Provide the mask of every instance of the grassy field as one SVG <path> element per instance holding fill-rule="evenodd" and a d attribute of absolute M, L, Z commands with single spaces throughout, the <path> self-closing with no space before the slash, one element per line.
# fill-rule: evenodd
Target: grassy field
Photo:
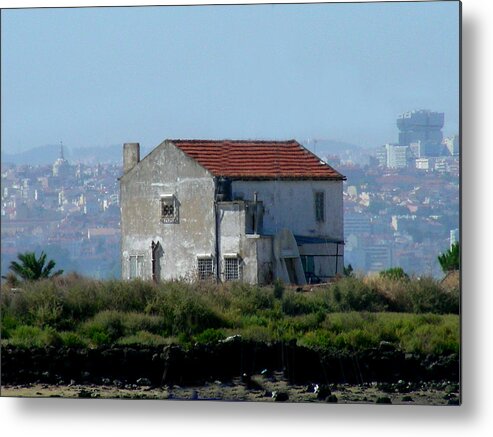
<path fill-rule="evenodd" d="M 89 347 L 116 344 L 128 345 L 137 344 L 152 345 L 179 344 L 186 347 L 195 343 L 213 343 L 232 335 L 240 335 L 244 338 L 267 342 L 284 340 L 314 348 L 355 350 L 378 346 L 381 341 L 389 341 L 406 352 L 443 354 L 459 351 L 459 292 L 457 288 L 445 289 L 436 281 L 430 278 L 398 280 L 378 277 L 346 277 L 331 285 L 318 287 L 309 292 L 297 292 L 278 283 L 270 287 L 260 287 L 237 283 L 222 285 L 207 282 L 191 283 L 176 281 L 157 284 L 139 281 L 97 281 L 70 275 L 51 280 L 22 284 L 22 291 L 13 291 L 3 286 L 1 301 L 1 325 L 2 343 L 23 347 L 54 345 Z"/>

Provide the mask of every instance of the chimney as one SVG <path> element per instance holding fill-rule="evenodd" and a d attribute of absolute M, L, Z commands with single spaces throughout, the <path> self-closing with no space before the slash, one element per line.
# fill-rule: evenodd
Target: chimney
<path fill-rule="evenodd" d="M 123 148 L 123 160 L 124 174 L 131 170 L 140 160 L 140 143 L 124 143 Z"/>

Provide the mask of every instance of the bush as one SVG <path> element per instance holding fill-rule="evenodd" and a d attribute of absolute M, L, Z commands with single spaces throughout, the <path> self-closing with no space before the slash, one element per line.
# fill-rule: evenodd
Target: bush
<path fill-rule="evenodd" d="M 379 289 L 370 283 L 368 284 L 359 278 L 351 277 L 344 277 L 333 286 L 332 290 L 335 306 L 335 311 L 370 311 L 374 312 L 385 311 L 389 304 L 387 297 L 381 293 Z"/>
<path fill-rule="evenodd" d="M 292 291 L 287 291 L 284 295 L 282 301 L 282 312 L 287 315 L 293 316 L 298 315 L 313 313 L 321 310 L 320 306 L 317 305 L 317 302 L 313 295 L 303 293 L 299 293 Z"/>
<path fill-rule="evenodd" d="M 147 331 L 138 331 L 136 334 L 122 337 L 117 341 L 118 344 L 127 346 L 134 345 L 156 346 L 160 346 L 170 344 L 170 339 L 164 337 Z"/>
<path fill-rule="evenodd" d="M 220 331 L 216 329 L 209 328 L 207 329 L 201 333 L 195 336 L 195 340 L 199 343 L 204 344 L 214 344 L 226 338 L 224 334 Z"/>
<path fill-rule="evenodd" d="M 274 291 L 268 288 L 262 288 L 242 283 L 233 283 L 231 289 L 232 305 L 236 310 L 242 314 L 255 314 L 257 311 L 265 309 L 273 309 L 275 304 Z"/>
<path fill-rule="evenodd" d="M 458 290 L 454 293 L 445 291 L 441 288 L 437 282 L 430 278 L 426 278 L 419 281 L 415 281 L 410 284 L 408 295 L 410 305 L 409 312 L 420 313 L 424 313 L 431 312 L 441 314 L 453 313 L 458 315 L 459 311 L 459 302 L 460 300 Z"/>
<path fill-rule="evenodd" d="M 396 281 L 399 280 L 409 280 L 409 277 L 404 271 L 401 267 L 397 267 L 393 268 L 390 268 L 379 273 L 380 277 Z"/>
<path fill-rule="evenodd" d="M 48 345 L 58 346 L 62 344 L 61 338 L 57 332 L 51 328 L 43 329 L 33 326 L 21 325 L 12 330 L 10 335 L 9 344 L 24 348 L 39 347 L 44 347 Z"/>
<path fill-rule="evenodd" d="M 104 345 L 113 343 L 125 334 L 123 320 L 123 314 L 116 311 L 104 311 L 97 314 L 93 319 L 86 322 L 80 327 L 81 334 L 88 338 L 93 343 L 96 345 Z"/>
<path fill-rule="evenodd" d="M 86 347 L 88 346 L 88 342 L 82 337 L 78 334 L 74 332 L 66 331 L 62 332 L 60 332 L 60 336 L 61 342 L 63 346 L 70 347 Z"/>

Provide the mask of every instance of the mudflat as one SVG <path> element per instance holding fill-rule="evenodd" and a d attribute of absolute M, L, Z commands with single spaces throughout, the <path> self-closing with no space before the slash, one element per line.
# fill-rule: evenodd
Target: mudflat
<path fill-rule="evenodd" d="M 290 384 L 284 377 L 283 372 L 276 372 L 270 376 L 256 375 L 233 378 L 227 382 L 217 380 L 194 386 L 171 385 L 160 387 L 132 384 L 121 385 L 118 380 L 105 385 L 83 384 L 56 385 L 39 383 L 16 385 L 5 385 L 1 387 L 1 397 L 40 397 L 123 399 L 186 400 L 211 401 L 297 402 L 313 402 L 351 404 L 363 404 L 436 405 L 460 405 L 459 385 L 450 381 L 428 382 L 421 383 L 400 381 L 396 383 L 383 383 L 371 382 L 357 385 L 353 384 L 304 384 L 300 385 Z"/>

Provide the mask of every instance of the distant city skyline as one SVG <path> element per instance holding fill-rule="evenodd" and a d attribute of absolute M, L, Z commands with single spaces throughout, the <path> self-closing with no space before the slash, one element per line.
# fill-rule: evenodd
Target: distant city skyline
<path fill-rule="evenodd" d="M 422 109 L 445 113 L 444 137 L 457 134 L 459 130 L 459 2 L 438 2 L 266 5 L 227 6 L 58 9 L 2 10 L 2 98 L 2 150 L 6 153 L 15 153 L 46 144 L 63 144 L 69 147 L 104 146 L 137 140 L 144 147 L 154 147 L 166 138 L 240 138 L 296 139 L 325 138 L 372 148 L 398 140 L 396 117 L 403 112 Z"/>

